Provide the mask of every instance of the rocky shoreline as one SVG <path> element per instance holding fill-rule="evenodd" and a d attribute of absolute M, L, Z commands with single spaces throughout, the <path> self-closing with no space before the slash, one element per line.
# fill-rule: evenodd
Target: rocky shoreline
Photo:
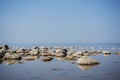
<path fill-rule="evenodd" d="M 107 56 L 111 54 L 111 52 L 110 51 L 106 51 L 90 50 L 89 51 L 83 50 L 75 51 L 75 47 L 35 47 L 31 49 L 19 48 L 13 49 L 15 50 L 10 49 L 8 45 L 3 45 L 1 46 L 0 47 L 0 60 L 2 61 L 6 61 L 11 62 L 12 60 L 14 64 L 15 61 L 13 60 L 18 60 L 20 64 L 21 63 L 23 63 L 19 61 L 22 60 L 33 60 L 38 59 L 41 55 L 42 57 L 41 61 L 50 61 L 54 59 L 55 58 L 63 58 L 65 60 L 76 60 L 76 63 L 79 65 L 95 65 L 101 63 L 91 58 L 90 59 L 90 55 L 93 55 L 102 54 Z M 120 55 L 120 52 L 115 52 L 114 54 Z"/>

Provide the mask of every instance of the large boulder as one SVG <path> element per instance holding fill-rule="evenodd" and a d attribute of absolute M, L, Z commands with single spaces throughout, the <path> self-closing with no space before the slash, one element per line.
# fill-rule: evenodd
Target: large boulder
<path fill-rule="evenodd" d="M 93 65 L 98 64 L 100 63 L 95 60 L 90 58 L 91 57 L 85 56 L 83 56 L 81 57 L 77 60 L 77 64 L 82 65 Z"/>
<path fill-rule="evenodd" d="M 4 57 L 3 58 L 3 59 L 8 60 L 16 60 L 19 59 L 17 60 L 21 59 L 21 56 L 17 54 L 11 52 L 7 52 L 9 53 L 6 53 Z"/>

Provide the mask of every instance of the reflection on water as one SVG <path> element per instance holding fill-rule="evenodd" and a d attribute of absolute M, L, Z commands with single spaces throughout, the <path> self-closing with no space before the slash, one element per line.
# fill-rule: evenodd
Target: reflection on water
<path fill-rule="evenodd" d="M 98 53 L 100 54 L 94 53 L 93 53 L 89 56 L 101 63 L 97 65 L 79 65 L 75 62 L 77 62 L 77 60 L 71 60 L 60 57 L 55 57 L 49 62 L 43 62 L 42 59 L 44 57 L 40 56 L 24 56 L 23 55 L 22 60 L 0 60 L 0 80 L 49 80 L 47 79 L 52 80 L 102 80 L 119 80 L 119 76 L 120 72 L 119 70 L 120 62 L 120 55 L 119 57 L 117 53 L 116 55 L 112 53 L 110 54 L 106 54 Z M 82 49 L 89 50 L 89 44 L 88 47 L 79 47 L 75 50 Z M 97 45 L 95 49 L 99 49 L 102 50 L 103 48 L 105 51 L 107 46 L 99 48 L 101 47 Z M 115 45 L 115 49 L 114 47 L 113 49 L 111 45 L 111 51 L 116 51 L 114 52 L 120 51 L 120 49 L 115 50 L 116 46 Z M 11 66 L 6 66 L 9 65 Z M 106 57 L 107 56 L 109 57 Z M 21 64 L 22 63 L 24 64 Z"/>
<path fill-rule="evenodd" d="M 102 80 L 111 80 L 119 78 L 118 74 L 120 74 L 119 70 L 120 62 L 120 56 L 119 56 L 112 54 L 108 56 L 110 57 L 104 57 L 103 54 L 100 54 L 95 56 L 91 55 L 91 56 L 93 59 L 97 59 L 101 64 L 95 65 L 78 65 L 76 62 L 76 60 L 73 61 L 71 65 L 71 61 L 68 60 L 68 61 L 63 58 L 58 57 L 54 57 L 54 59 L 49 62 L 42 62 L 42 55 L 41 57 L 37 56 L 32 56 L 26 57 L 29 59 L 19 61 L 20 60 L 3 60 L 5 61 L 0 60 L 0 80 L 9 80 L 7 79 L 14 80 L 32 80 L 30 79 L 39 80 L 53 80 L 57 79 L 60 80 L 64 80 L 65 78 L 69 80 L 73 80 L 73 77 L 76 80 L 81 80 L 79 79 L 86 80 L 86 79 L 93 80 L 101 80 L 101 78 L 103 78 Z M 6 67 L 6 65 L 13 65 L 15 66 L 10 66 Z M 32 61 L 28 61 L 30 58 L 30 60 L 33 59 Z M 17 77 L 13 76 L 16 75 Z M 12 71 L 15 70 L 14 72 Z M 45 76 L 47 75 L 48 77 Z M 74 61 L 74 65 L 73 63 Z M 97 71 L 97 75 L 96 73 Z M 21 64 L 22 63 L 24 64 Z M 10 75 L 11 74 L 13 75 Z M 19 76 L 20 75 L 22 76 Z"/>
<path fill-rule="evenodd" d="M 96 65 L 78 65 L 78 67 L 82 70 L 88 70 L 94 67 L 95 66 L 99 65 L 98 64 Z"/>
<path fill-rule="evenodd" d="M 110 56 L 112 54 L 103 54 L 103 56 Z"/>
<path fill-rule="evenodd" d="M 3 62 L 3 60 L 0 60 L 0 64 L 4 63 Z"/>

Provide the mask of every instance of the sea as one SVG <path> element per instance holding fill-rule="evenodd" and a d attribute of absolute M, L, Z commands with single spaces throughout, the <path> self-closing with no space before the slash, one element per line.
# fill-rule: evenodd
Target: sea
<path fill-rule="evenodd" d="M 53 57 L 55 58 L 52 61 L 44 62 L 40 59 L 42 59 L 42 56 L 38 56 L 35 60 L 25 61 L 27 60 L 0 60 L 0 80 L 120 80 L 120 55 L 117 55 L 114 53 L 119 52 L 120 52 L 120 43 L 74 43 L 76 44 L 72 43 L 66 44 L 68 43 L 63 43 L 61 44 L 7 44 L 11 49 L 15 49 L 19 47 L 22 48 L 31 48 L 36 46 L 41 47 L 75 47 L 76 51 L 76 52 L 80 50 L 88 50 L 86 51 L 94 50 L 105 51 L 109 51 L 112 53 L 109 55 L 100 54 L 94 55 L 90 55 L 90 58 L 97 60 L 100 64 L 96 65 L 79 65 L 77 64 L 77 60 L 66 60 L 62 58 Z"/>

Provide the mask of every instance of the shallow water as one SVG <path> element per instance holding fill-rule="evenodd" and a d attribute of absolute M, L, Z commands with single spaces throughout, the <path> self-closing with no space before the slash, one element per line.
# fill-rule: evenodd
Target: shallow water
<path fill-rule="evenodd" d="M 1 63 L 0 66 L 0 80 L 49 80 L 47 79 L 52 80 L 81 80 L 79 79 L 86 80 L 104 80 L 119 80 L 119 76 L 120 72 L 119 68 L 120 64 L 120 56 L 112 54 L 113 55 L 108 56 L 104 56 L 101 54 L 94 56 L 90 56 L 94 59 L 98 60 L 100 63 L 99 65 L 95 65 L 91 66 L 90 65 L 86 66 L 78 65 L 77 66 L 76 61 L 72 61 L 76 64 L 72 64 L 71 61 L 61 60 L 63 59 L 58 58 L 54 58 L 52 61 L 48 62 L 42 62 L 41 60 L 41 56 L 40 58 L 33 61 L 21 61 L 23 62 L 22 64 L 18 63 L 20 61 L 16 61 L 16 63 L 14 64 L 9 65 L 7 64 L 11 62 L 3 61 L 2 65 Z M 59 70 L 52 70 L 52 68 L 56 68 Z"/>
<path fill-rule="evenodd" d="M 0 80 L 119 80 L 120 78 L 120 69 L 119 71 L 120 63 L 120 56 L 112 53 L 113 54 L 109 55 L 97 54 L 96 56 L 92 55 L 90 57 L 101 63 L 97 65 L 95 65 L 89 66 L 91 65 L 86 66 L 82 65 L 78 65 L 76 64 L 76 60 L 72 61 L 68 61 L 63 59 L 64 58 L 54 58 L 52 61 L 48 62 L 42 62 L 41 58 L 42 58 L 41 56 L 36 58 L 35 60 L 31 61 L 27 61 L 23 60 L 19 61 L 12 60 L 4 61 L 0 61 Z M 115 49 L 110 48 L 106 49 L 112 51 L 119 51 L 118 46 L 117 47 L 113 46 L 109 46 L 111 47 L 115 47 Z M 104 48 L 106 50 L 104 47 L 102 45 L 102 49 Z M 73 63 L 74 61 L 74 65 Z"/>

